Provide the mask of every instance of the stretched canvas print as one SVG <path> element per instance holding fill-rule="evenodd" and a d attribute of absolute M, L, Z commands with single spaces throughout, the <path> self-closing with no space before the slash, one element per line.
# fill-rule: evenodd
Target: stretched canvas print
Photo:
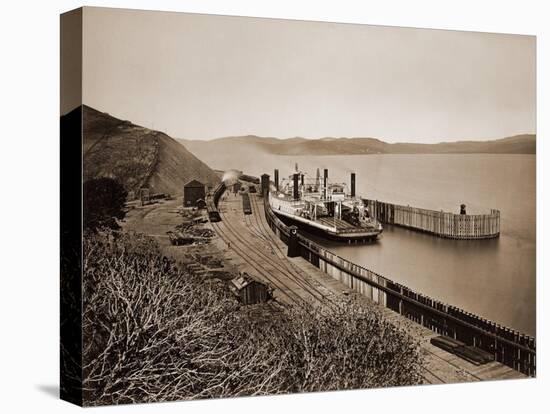
<path fill-rule="evenodd" d="M 86 406 L 531 378 L 536 375 L 535 233 L 536 97 L 534 36 L 84 7 L 61 15 L 61 397 L 67 401 Z"/>

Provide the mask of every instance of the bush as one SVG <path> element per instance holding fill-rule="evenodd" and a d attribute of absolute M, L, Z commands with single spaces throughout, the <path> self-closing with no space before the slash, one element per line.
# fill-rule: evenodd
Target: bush
<path fill-rule="evenodd" d="M 91 405 L 301 392 L 416 384 L 420 382 L 421 360 L 418 345 L 402 331 L 384 321 L 374 306 L 367 309 L 351 300 L 342 302 L 330 314 L 290 307 L 262 320 L 243 310 L 222 282 L 207 281 L 185 271 L 161 254 L 156 244 L 144 236 L 123 234 L 115 237 L 111 234 L 97 234 L 87 236 L 84 246 L 84 402 Z"/>
<path fill-rule="evenodd" d="M 125 217 L 125 205 L 127 193 L 122 185 L 114 179 L 105 177 L 88 180 L 83 185 L 84 229 L 95 232 L 99 229 L 105 228 L 116 230 L 120 228 L 117 222 Z"/>

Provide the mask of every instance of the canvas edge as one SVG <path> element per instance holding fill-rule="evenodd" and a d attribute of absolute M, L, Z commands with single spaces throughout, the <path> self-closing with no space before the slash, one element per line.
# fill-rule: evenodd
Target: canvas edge
<path fill-rule="evenodd" d="M 59 395 L 61 399 L 79 406 L 83 406 L 82 383 L 82 211 L 82 32 L 83 9 L 79 8 L 60 15 L 60 388 Z"/>

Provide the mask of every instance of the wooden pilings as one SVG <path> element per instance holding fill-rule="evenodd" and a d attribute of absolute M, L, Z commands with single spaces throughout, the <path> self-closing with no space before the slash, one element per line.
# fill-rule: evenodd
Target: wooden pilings
<path fill-rule="evenodd" d="M 382 223 L 400 226 L 432 234 L 441 237 L 455 239 L 486 239 L 499 237 L 500 233 L 500 211 L 492 208 L 488 214 L 473 215 L 465 214 L 456 214 L 447 212 L 424 209 L 415 207 L 405 206 L 373 200 L 365 200 L 371 216 Z"/>
<path fill-rule="evenodd" d="M 300 249 L 298 235 L 298 228 L 295 226 L 290 226 L 289 229 L 289 236 L 287 244 L 288 248 L 287 255 L 289 257 L 297 257 L 301 255 L 300 253 Z"/>

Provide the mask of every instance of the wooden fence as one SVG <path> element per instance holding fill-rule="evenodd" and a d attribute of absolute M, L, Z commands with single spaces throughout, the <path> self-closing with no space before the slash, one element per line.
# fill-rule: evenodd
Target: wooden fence
<path fill-rule="evenodd" d="M 340 281 L 353 290 L 425 327 L 439 334 L 448 336 L 491 353 L 497 361 L 529 376 L 536 376 L 536 343 L 535 338 L 505 327 L 456 307 L 441 302 L 410 289 L 374 272 L 340 257 L 321 246 L 298 234 L 300 249 L 299 255 L 335 279 Z M 271 228 L 281 240 L 288 244 L 290 233 L 288 227 L 272 212 L 268 202 L 264 199 L 264 207 L 267 220 Z"/>
<path fill-rule="evenodd" d="M 375 200 L 365 200 L 372 216 L 382 223 L 396 225 L 436 235 L 440 237 L 456 239 L 486 239 L 499 237 L 500 233 L 500 211 L 495 209 L 491 209 L 489 214 L 470 215 L 468 214 L 456 214 L 447 212 L 431 210 L 383 202 Z"/>

